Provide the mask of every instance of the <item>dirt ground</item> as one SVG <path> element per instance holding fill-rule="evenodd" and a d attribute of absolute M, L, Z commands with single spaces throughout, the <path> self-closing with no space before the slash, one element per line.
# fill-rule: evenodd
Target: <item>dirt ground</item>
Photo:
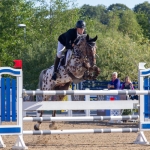
<path fill-rule="evenodd" d="M 136 133 L 99 133 L 97 134 L 78 134 L 50 135 L 24 135 L 24 140 L 27 147 L 31 150 L 126 150 L 148 150 L 150 149 L 150 145 L 143 145 L 133 144 L 133 142 L 136 138 L 138 134 Z M 91 129 L 112 128 L 131 128 L 138 127 L 138 123 L 133 123 L 113 124 L 109 124 L 105 122 L 99 121 L 101 122 L 94 122 L 96 123 L 89 122 L 83 123 L 85 122 L 63 122 L 57 123 L 57 128 L 60 129 Z M 17 138 L 17 136 L 2 136 L 4 142 L 7 147 L 4 149 L 8 150 L 12 149 L 11 148 L 14 144 Z M 24 122 L 24 130 L 33 130 L 33 126 L 36 122 Z M 49 130 L 49 124 L 47 121 L 46 123 L 42 123 L 41 130 Z M 146 137 L 149 142 L 150 140 L 150 132 L 145 132 Z"/>

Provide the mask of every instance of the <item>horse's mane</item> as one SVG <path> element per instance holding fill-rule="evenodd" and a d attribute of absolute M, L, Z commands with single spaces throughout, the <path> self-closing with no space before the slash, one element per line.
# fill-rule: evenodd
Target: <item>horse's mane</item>
<path fill-rule="evenodd" d="M 81 39 L 85 39 L 85 37 L 88 44 L 89 45 L 92 47 L 94 47 L 96 44 L 94 40 L 92 39 L 94 38 L 90 38 L 88 34 L 83 34 L 79 36 L 78 36 L 75 41 L 74 44 L 76 45 Z M 97 36 L 96 37 L 97 39 Z"/>
<path fill-rule="evenodd" d="M 75 39 L 74 44 L 76 45 L 81 39 L 86 38 L 87 34 L 84 34 L 80 35 Z"/>

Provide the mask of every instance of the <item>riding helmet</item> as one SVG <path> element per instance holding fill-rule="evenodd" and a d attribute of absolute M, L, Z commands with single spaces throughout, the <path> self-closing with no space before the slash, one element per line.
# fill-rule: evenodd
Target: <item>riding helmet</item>
<path fill-rule="evenodd" d="M 76 28 L 85 28 L 86 27 L 86 23 L 82 20 L 78 20 L 80 21 L 77 21 L 76 26 Z"/>

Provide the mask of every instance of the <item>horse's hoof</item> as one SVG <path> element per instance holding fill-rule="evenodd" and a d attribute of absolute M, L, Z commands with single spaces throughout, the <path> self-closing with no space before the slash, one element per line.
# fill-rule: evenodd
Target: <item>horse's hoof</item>
<path fill-rule="evenodd" d="M 34 130 L 39 130 L 39 126 L 41 125 L 35 124 L 34 126 Z"/>
<path fill-rule="evenodd" d="M 55 126 L 54 126 L 49 129 L 57 130 L 57 127 Z"/>
<path fill-rule="evenodd" d="M 53 124 L 49 124 L 49 128 L 54 130 L 58 129 L 56 128 L 58 127 Z"/>

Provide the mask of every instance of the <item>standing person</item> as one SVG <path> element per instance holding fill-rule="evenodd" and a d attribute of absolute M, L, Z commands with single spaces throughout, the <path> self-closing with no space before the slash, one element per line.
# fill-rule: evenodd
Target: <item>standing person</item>
<path fill-rule="evenodd" d="M 54 70 L 52 78 L 52 80 L 56 80 L 57 76 L 57 70 L 60 59 L 65 48 L 66 48 L 67 51 L 72 49 L 74 44 L 75 39 L 79 36 L 83 34 L 86 34 L 85 30 L 86 24 L 83 20 L 79 20 L 78 22 L 77 20 L 76 27 L 71 29 L 70 29 L 66 32 L 60 35 L 58 39 L 58 43 L 57 52 L 54 65 Z"/>
<path fill-rule="evenodd" d="M 108 89 L 115 90 L 121 89 L 120 88 L 120 80 L 118 78 L 118 73 L 117 72 L 113 72 L 112 75 L 112 79 L 109 83 L 108 85 Z"/>

